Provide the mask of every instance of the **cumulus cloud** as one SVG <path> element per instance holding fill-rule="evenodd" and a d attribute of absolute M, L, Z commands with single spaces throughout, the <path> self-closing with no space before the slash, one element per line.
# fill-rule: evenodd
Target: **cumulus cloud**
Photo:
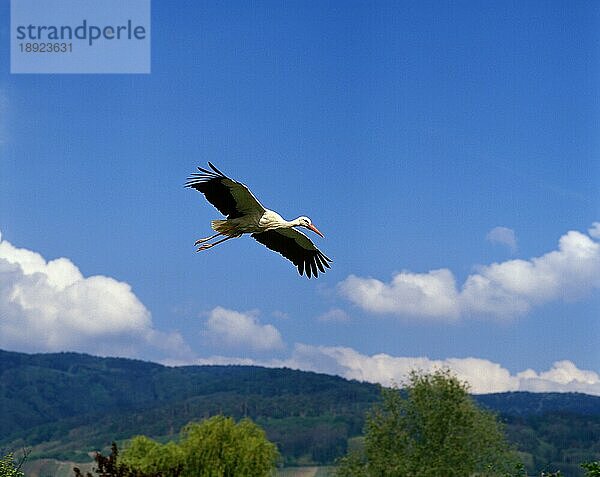
<path fill-rule="evenodd" d="M 571 231 L 560 238 L 558 249 L 542 256 L 526 260 L 512 260 L 483 267 L 475 274 L 468 277 L 461 293 L 462 307 L 468 311 L 488 313 L 497 315 L 508 314 L 521 314 L 526 312 L 533 306 L 559 299 L 566 300 L 574 300 L 600 287 L 600 245 L 588 236 L 576 231 Z"/>
<path fill-rule="evenodd" d="M 284 347 L 283 341 L 279 332 L 275 327 L 269 324 L 265 325 L 261 324 L 255 314 L 250 312 L 244 313 L 220 307 L 216 307 L 209 314 L 206 324 L 205 334 L 216 344 L 221 344 L 229 347 L 242 348 L 248 348 L 255 351 L 263 351 L 279 349 Z"/>
<path fill-rule="evenodd" d="M 298 344 L 287 366 L 326 372 L 340 375 L 347 378 L 380 383 L 385 385 L 402 384 L 410 370 L 416 369 L 428 372 L 442 368 L 448 368 L 461 379 L 469 383 L 472 392 L 476 394 L 511 391 L 560 392 L 582 392 L 600 396 L 600 377 L 596 372 L 578 369 L 571 361 L 555 362 L 550 370 L 541 372 L 527 370 L 514 375 L 499 364 L 488 360 L 473 357 L 463 358 L 451 358 L 443 360 L 433 360 L 426 357 L 397 357 L 386 354 L 364 355 L 350 348 L 340 347 L 317 347 Z"/>
<path fill-rule="evenodd" d="M 534 392 L 545 392 L 554 391 L 557 386 L 563 391 L 580 392 L 591 394 L 600 395 L 600 375 L 593 371 L 578 369 L 575 364 L 567 360 L 555 362 L 550 370 L 544 372 L 538 373 L 531 369 L 526 370 L 517 374 L 519 381 L 519 389 Z"/>
<path fill-rule="evenodd" d="M 600 222 L 594 222 L 588 232 L 590 236 L 596 239 L 600 239 Z"/>
<path fill-rule="evenodd" d="M 338 308 L 333 308 L 328 311 L 317 317 L 318 321 L 329 322 L 346 322 L 350 320 L 350 316 L 343 310 Z"/>
<path fill-rule="evenodd" d="M 375 313 L 446 320 L 455 320 L 463 316 L 479 316 L 514 317 L 528 312 L 532 307 L 556 300 L 576 300 L 600 287 L 600 245 L 596 240 L 600 234 L 600 224 L 596 222 L 587 235 L 577 231 L 570 231 L 561 237 L 557 249 L 544 255 L 526 260 L 516 259 L 479 267 L 476 273 L 470 274 L 459 290 L 452 272 L 446 268 L 423 273 L 403 272 L 395 274 L 389 284 L 373 278 L 350 276 L 338 284 L 338 290 L 341 295 L 364 310 Z"/>
<path fill-rule="evenodd" d="M 486 238 L 490 242 L 503 245 L 509 248 L 512 253 L 516 252 L 517 248 L 517 242 L 515 233 L 512 229 L 505 227 L 501 226 L 497 226 L 492 229 L 487 233 Z"/>
<path fill-rule="evenodd" d="M 471 392 L 478 394 L 513 391 L 550 392 L 579 392 L 600 396 L 600 377 L 596 372 L 578 369 L 576 365 L 569 361 L 558 361 L 547 371 L 537 372 L 530 369 L 514 374 L 499 364 L 488 360 L 473 357 L 436 360 L 425 357 L 398 357 L 382 353 L 368 356 L 348 347 L 315 346 L 297 343 L 291 355 L 284 359 L 259 360 L 248 358 L 217 356 L 195 360 L 193 364 L 224 364 L 257 365 L 271 367 L 285 367 L 336 375 L 351 379 L 389 385 L 403 385 L 411 369 L 431 372 L 437 369 L 449 369 L 462 380 L 469 384 Z M 169 364 L 184 364 L 173 362 Z"/>
<path fill-rule="evenodd" d="M 271 315 L 277 319 L 286 320 L 290 318 L 290 315 L 287 313 L 280 310 L 276 310 L 271 313 Z"/>
<path fill-rule="evenodd" d="M 337 374 L 350 379 L 380 383 L 385 385 L 402 384 L 410 371 L 415 369 L 430 372 L 436 369 L 449 368 L 461 379 L 468 382 L 475 393 L 497 392 L 518 389 L 518 380 L 498 364 L 486 360 L 475 358 L 453 358 L 445 360 L 434 360 L 424 357 L 397 357 L 382 353 L 370 356 L 362 354 L 351 348 L 301 345 L 297 345 L 288 365 L 291 367 L 295 366 L 301 369 L 309 368 L 332 374 Z"/>
<path fill-rule="evenodd" d="M 359 277 L 352 275 L 338 285 L 339 291 L 347 298 L 364 309 L 373 312 L 432 317 L 443 316 L 447 318 L 456 318 L 459 314 L 458 294 L 454 277 L 451 271 L 443 269 L 422 273 L 401 272 L 396 274 L 388 284 L 376 279 Z"/>
<path fill-rule="evenodd" d="M 22 248 L 18 248 L 2 238 L 0 233 L 0 347 L 34 351 L 55 351 L 67 349 L 105 354 L 138 355 L 141 349 L 183 353 L 189 350 L 178 333 L 165 334 L 154 329 L 150 313 L 135 295 L 129 284 L 101 275 L 84 277 L 78 268 L 67 257 L 48 261 L 38 253 Z"/>

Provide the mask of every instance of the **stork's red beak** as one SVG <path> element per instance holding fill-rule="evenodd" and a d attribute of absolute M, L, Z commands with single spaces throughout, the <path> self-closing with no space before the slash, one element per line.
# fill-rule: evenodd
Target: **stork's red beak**
<path fill-rule="evenodd" d="M 322 237 L 324 237 L 324 235 L 312 224 L 311 224 L 307 227 L 311 230 L 317 234 Z"/>

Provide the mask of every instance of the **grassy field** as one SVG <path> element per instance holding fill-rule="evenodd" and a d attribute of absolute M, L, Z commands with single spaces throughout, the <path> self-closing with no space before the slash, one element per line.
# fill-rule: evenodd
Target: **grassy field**
<path fill-rule="evenodd" d="M 24 469 L 26 477 L 74 477 L 73 469 L 74 465 L 80 468 L 84 474 L 92 471 L 93 464 L 74 464 L 71 462 L 62 462 L 51 459 L 40 459 L 25 463 Z M 277 477 L 327 477 L 330 473 L 333 467 L 292 467 L 278 470 Z"/>
<path fill-rule="evenodd" d="M 84 474 L 92 471 L 93 464 L 75 464 L 71 462 L 63 462 L 52 459 L 41 459 L 28 462 L 24 465 L 24 470 L 26 477 L 74 477 L 73 467 L 79 467 Z"/>

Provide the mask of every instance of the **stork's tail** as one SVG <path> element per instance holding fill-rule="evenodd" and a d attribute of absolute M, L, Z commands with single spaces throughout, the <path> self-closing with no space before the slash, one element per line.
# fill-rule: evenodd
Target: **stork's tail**
<path fill-rule="evenodd" d="M 211 225 L 212 229 L 222 234 L 229 236 L 235 236 L 240 234 L 236 229 L 234 224 L 227 220 L 212 220 Z"/>

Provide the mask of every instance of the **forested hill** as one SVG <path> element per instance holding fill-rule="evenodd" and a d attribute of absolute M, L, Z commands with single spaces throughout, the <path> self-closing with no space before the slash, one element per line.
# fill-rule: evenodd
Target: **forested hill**
<path fill-rule="evenodd" d="M 217 394 L 271 398 L 295 396 L 302 397 L 303 414 L 317 415 L 330 409 L 341 411 L 347 404 L 355 409 L 357 403 L 371 403 L 379 398 L 379 389 L 377 385 L 346 380 L 340 377 L 281 368 L 268 368 L 253 366 L 195 366 L 167 367 L 154 363 L 121 358 L 101 358 L 79 353 L 29 354 L 0 351 L 0 426 L 2 437 L 42 424 L 89 413 L 148 409 L 159 406 Z M 281 414 L 294 414 L 300 410 L 280 409 Z M 315 401 L 310 403 L 311 395 Z"/>
<path fill-rule="evenodd" d="M 600 396 L 593 396 L 580 393 L 542 393 L 520 392 L 508 392 L 473 396 L 479 404 L 503 415 L 517 417 L 537 416 L 552 413 L 573 414 L 585 416 L 600 416 Z"/>
<path fill-rule="evenodd" d="M 44 456 L 67 460 L 89 460 L 88 451 L 102 448 L 114 440 L 124 440 L 138 434 L 161 438 L 175 438 L 182 426 L 189 422 L 221 413 L 238 418 L 249 416 L 264 428 L 269 438 L 277 444 L 287 464 L 329 464 L 347 451 L 348 441 L 362 433 L 366 411 L 380 398 L 379 386 L 328 375 L 281 368 L 276 369 L 250 366 L 197 366 L 167 367 L 159 364 L 120 358 L 101 358 L 78 353 L 26 354 L 0 350 L 0 448 L 33 448 L 32 458 Z M 501 414 L 506 423 L 509 437 L 524 453 L 530 468 L 541 468 L 550 462 L 568 462 L 574 452 L 583 459 L 600 458 L 594 443 L 600 432 L 600 398 L 583 394 L 535 393 L 520 392 L 474 396 L 480 404 Z M 578 475 L 574 463 L 572 472 L 564 475 Z"/>
<path fill-rule="evenodd" d="M 193 366 L 169 367 L 154 363 L 124 358 L 103 358 L 77 353 L 28 354 L 0 350 L 0 428 L 4 435 L 39 424 L 90 412 L 141 409 L 218 393 L 275 397 L 294 395 L 319 397 L 318 407 L 329 405 L 333 407 L 354 403 L 370 403 L 379 399 L 379 387 L 373 384 L 347 380 L 340 377 L 283 368 L 268 368 L 253 366 Z M 504 415 L 521 416 L 559 412 L 587 415 L 600 415 L 600 397 L 576 393 L 544 393 L 510 392 L 474 396 L 478 403 Z"/>

